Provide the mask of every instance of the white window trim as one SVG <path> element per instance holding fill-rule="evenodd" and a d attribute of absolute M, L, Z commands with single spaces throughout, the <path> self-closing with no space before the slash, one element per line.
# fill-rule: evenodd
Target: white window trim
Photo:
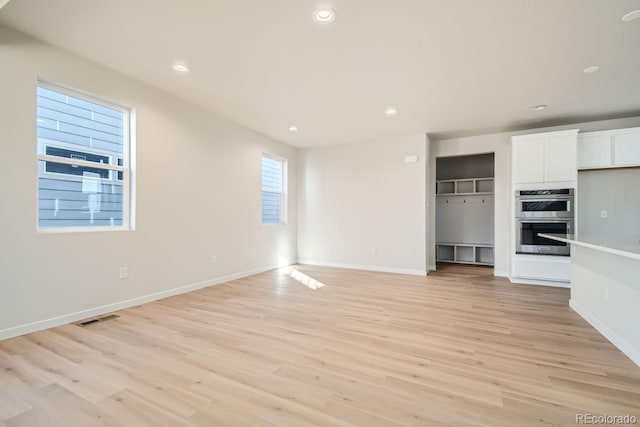
<path fill-rule="evenodd" d="M 44 154 L 43 148 L 45 139 L 37 139 L 36 156 L 37 167 L 36 188 L 39 188 L 39 180 L 42 172 L 39 165 L 41 161 L 48 161 L 116 171 L 123 173 L 122 185 L 123 189 L 123 224 L 119 226 L 77 226 L 39 227 L 39 191 L 36 191 L 36 232 L 48 234 L 110 231 L 114 232 L 135 230 L 135 114 L 135 110 L 115 103 L 90 93 L 38 78 L 37 86 L 89 102 L 98 104 L 124 113 L 123 130 L 123 145 L 122 166 L 104 164 L 76 159 L 69 159 Z M 59 146 L 68 145 L 68 144 L 50 141 Z M 74 147 L 75 150 L 82 147 Z M 47 145 L 54 145 L 48 142 Z"/>
<path fill-rule="evenodd" d="M 278 223 L 265 223 L 260 221 L 263 226 L 278 226 L 287 225 L 288 221 L 288 208 L 287 210 L 288 202 L 288 159 L 274 155 L 269 153 L 263 152 L 260 159 L 261 171 L 260 178 L 261 176 L 261 188 L 260 199 L 262 196 L 262 192 L 282 195 L 281 200 L 280 213 L 281 211 L 281 221 Z M 262 188 L 262 156 L 282 163 L 282 186 L 281 191 L 276 191 Z M 260 217 L 262 217 L 262 207 L 261 205 Z"/>

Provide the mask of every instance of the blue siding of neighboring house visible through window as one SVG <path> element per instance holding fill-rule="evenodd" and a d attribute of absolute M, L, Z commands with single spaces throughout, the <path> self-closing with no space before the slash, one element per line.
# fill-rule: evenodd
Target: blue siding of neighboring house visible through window
<path fill-rule="evenodd" d="M 283 222 L 282 214 L 283 166 L 283 161 L 262 156 L 262 224 L 279 224 Z"/>
<path fill-rule="evenodd" d="M 117 165 L 124 156 L 124 113 L 107 107 L 62 94 L 39 86 L 37 92 L 37 133 L 39 152 L 64 158 Z M 123 184 L 116 171 L 106 171 L 84 166 L 66 165 L 49 161 L 39 161 L 39 198 L 38 221 L 40 227 L 75 226 L 119 226 L 123 224 Z"/>
<path fill-rule="evenodd" d="M 277 193 L 262 192 L 262 224 L 278 224 L 282 222 L 281 217 L 281 201 L 282 195 Z"/>

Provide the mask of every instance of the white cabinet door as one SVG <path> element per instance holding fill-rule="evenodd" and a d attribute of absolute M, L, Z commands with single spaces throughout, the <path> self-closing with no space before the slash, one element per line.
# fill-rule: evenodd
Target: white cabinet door
<path fill-rule="evenodd" d="M 616 134 L 613 139 L 614 141 L 614 166 L 629 166 L 640 165 L 640 129 L 634 129 L 633 131 Z"/>
<path fill-rule="evenodd" d="M 571 265 L 569 257 L 530 255 L 517 255 L 513 258 L 512 265 L 513 270 L 512 277 L 515 279 L 529 279 L 569 283 L 571 280 Z"/>
<path fill-rule="evenodd" d="M 545 138 L 544 151 L 544 182 L 568 182 L 577 180 L 576 155 L 576 135 L 563 135 Z"/>
<path fill-rule="evenodd" d="M 525 184 L 540 184 L 544 183 L 573 186 L 577 180 L 576 151 L 578 129 L 553 132 L 522 136 L 513 136 L 512 141 L 512 176 L 514 185 Z"/>
<path fill-rule="evenodd" d="M 544 138 L 529 138 L 523 139 L 513 140 L 513 180 L 515 184 L 521 184 L 543 182 L 544 178 L 544 156 L 545 142 Z"/>
<path fill-rule="evenodd" d="M 640 128 L 629 128 L 586 133 L 580 135 L 578 145 L 578 169 L 584 169 L 610 168 L 634 166 L 640 166 Z"/>
<path fill-rule="evenodd" d="M 612 165 L 611 146 L 611 134 L 604 134 L 599 132 L 594 134 L 584 134 L 579 136 L 577 151 L 577 163 L 578 169 L 602 168 L 611 167 Z"/>

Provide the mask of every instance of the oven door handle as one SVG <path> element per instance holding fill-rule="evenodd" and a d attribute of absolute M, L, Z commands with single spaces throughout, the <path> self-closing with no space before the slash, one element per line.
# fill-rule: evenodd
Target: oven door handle
<path fill-rule="evenodd" d="M 518 223 L 543 223 L 547 224 L 552 223 L 550 224 L 557 223 L 567 223 L 568 228 L 569 227 L 571 222 L 574 221 L 572 218 L 561 219 L 561 218 L 557 219 L 545 218 L 516 218 Z"/>
<path fill-rule="evenodd" d="M 527 202 L 556 202 L 561 201 L 559 202 L 565 201 L 569 202 L 573 199 L 568 197 L 565 197 L 561 198 L 538 198 L 526 199 L 520 198 L 520 202 L 522 203 Z"/>

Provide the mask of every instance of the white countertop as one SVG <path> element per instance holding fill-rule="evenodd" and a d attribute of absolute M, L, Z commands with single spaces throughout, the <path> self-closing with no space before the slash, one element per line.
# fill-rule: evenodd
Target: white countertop
<path fill-rule="evenodd" d="M 588 235 L 584 235 L 576 236 L 571 234 L 567 235 L 561 234 L 551 234 L 539 233 L 538 236 L 546 238 L 592 249 L 633 259 L 640 260 L 640 241 L 625 240 L 618 238 L 609 238 L 604 236 Z"/>

